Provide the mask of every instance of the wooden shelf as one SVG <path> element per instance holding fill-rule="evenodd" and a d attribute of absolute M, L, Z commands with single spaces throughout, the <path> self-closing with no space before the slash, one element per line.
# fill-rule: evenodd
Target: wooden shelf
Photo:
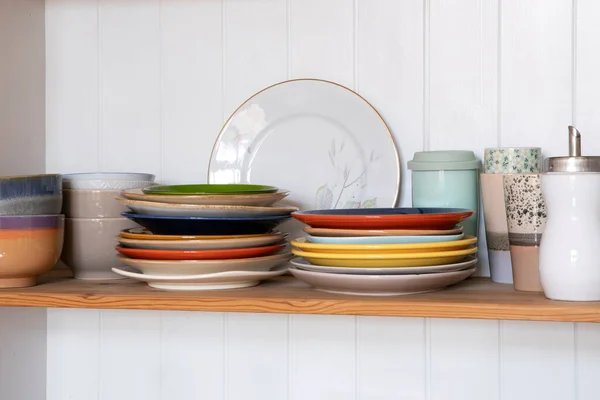
<path fill-rule="evenodd" d="M 249 289 L 203 292 L 168 292 L 149 288 L 146 284 L 124 280 L 120 281 L 88 282 L 68 278 L 68 272 L 59 270 L 42 277 L 38 286 L 22 289 L 10 289 L 0 290 L 0 306 L 63 308 L 128 309 L 274 313 L 417 317 L 547 321 L 600 322 L 600 302 L 577 303 L 550 301 L 541 294 L 514 292 L 511 285 L 495 284 L 484 278 L 472 278 L 454 287 L 436 293 L 394 297 L 367 297 L 331 294 L 319 292 L 289 276 L 280 277 Z"/>

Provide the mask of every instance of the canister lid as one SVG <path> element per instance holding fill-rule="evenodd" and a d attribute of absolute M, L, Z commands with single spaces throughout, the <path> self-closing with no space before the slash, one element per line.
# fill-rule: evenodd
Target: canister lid
<path fill-rule="evenodd" d="M 544 162 L 544 172 L 600 172 L 600 156 L 581 156 L 581 133 L 574 127 L 569 125 L 569 156 L 546 158 Z"/>
<path fill-rule="evenodd" d="M 416 152 L 413 157 L 413 160 L 408 162 L 408 169 L 416 171 L 439 170 L 460 170 L 481 169 L 481 162 L 475 155 L 473 151 L 459 150 L 451 150 L 449 151 L 432 151 Z"/>

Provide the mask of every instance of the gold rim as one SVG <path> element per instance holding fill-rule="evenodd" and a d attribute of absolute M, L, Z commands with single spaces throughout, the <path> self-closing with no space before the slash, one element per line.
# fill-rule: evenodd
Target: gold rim
<path fill-rule="evenodd" d="M 322 79 L 312 78 L 298 78 L 279 82 L 269 86 L 257 92 L 247 99 L 239 106 L 235 110 L 228 118 L 223 125 L 216 139 L 210 154 L 209 164 L 207 174 L 207 182 L 210 182 L 210 166 L 217 146 L 227 126 L 232 118 L 240 109 L 257 96 L 266 91 L 275 87 L 288 83 L 302 81 L 313 81 L 331 84 L 346 90 L 357 96 L 367 104 L 376 114 L 383 124 L 390 138 L 395 155 L 397 168 L 396 190 L 392 207 L 397 207 L 399 202 L 401 185 L 401 162 L 399 153 L 393 136 L 387 124 L 381 115 L 373 105 L 358 93 L 351 89 L 338 83 Z"/>

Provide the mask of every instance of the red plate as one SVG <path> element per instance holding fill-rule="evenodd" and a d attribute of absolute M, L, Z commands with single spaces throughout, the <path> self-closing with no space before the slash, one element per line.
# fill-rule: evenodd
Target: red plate
<path fill-rule="evenodd" d="M 283 244 L 276 245 L 235 249 L 213 250 L 157 250 L 117 247 L 116 250 L 120 253 L 131 258 L 151 260 L 194 260 L 235 259 L 265 256 L 273 254 L 283 249 L 287 245 Z"/>
<path fill-rule="evenodd" d="M 470 217 L 475 212 L 466 209 L 444 208 L 375 208 L 371 209 L 350 209 L 318 210 L 292 213 L 293 217 L 314 228 L 353 229 L 373 230 L 380 229 L 449 229 L 454 228 L 456 224 Z"/>

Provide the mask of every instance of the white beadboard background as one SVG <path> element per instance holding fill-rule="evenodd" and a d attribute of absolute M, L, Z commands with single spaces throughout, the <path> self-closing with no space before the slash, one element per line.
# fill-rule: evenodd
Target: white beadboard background
<path fill-rule="evenodd" d="M 46 0 L 46 170 L 50 172 L 125 170 L 155 172 L 162 182 L 204 181 L 211 147 L 223 121 L 242 101 L 265 86 L 290 78 L 313 77 L 337 81 L 361 93 L 382 113 L 393 132 L 403 160 L 402 205 L 410 204 L 410 178 L 404 167 L 416 150 L 473 149 L 480 155 L 485 146 L 542 146 L 547 156 L 567 153 L 566 126 L 574 122 L 583 132 L 583 151 L 600 154 L 600 1 L 589 0 Z M 484 400 L 597 400 L 600 396 L 600 325 L 587 324 L 365 317 L 80 310 L 50 310 L 46 313 L 0 309 L 0 400 L 36 400 L 44 398 L 29 385 L 18 386 L 26 368 L 13 369 L 15 359 L 47 360 L 46 400 L 249 400 Z M 47 344 L 38 337 L 47 317 Z"/>

